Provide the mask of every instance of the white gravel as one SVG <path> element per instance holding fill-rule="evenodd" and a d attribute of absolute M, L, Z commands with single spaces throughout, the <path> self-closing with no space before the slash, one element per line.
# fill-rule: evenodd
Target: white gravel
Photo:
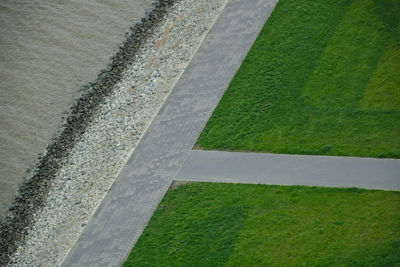
<path fill-rule="evenodd" d="M 44 207 L 35 214 L 36 221 L 29 230 L 27 240 L 12 256 L 10 266 L 53 266 L 60 265 L 76 241 L 85 226 L 109 189 L 168 95 L 181 75 L 199 46 L 225 5 L 228 0 L 182 0 L 171 9 L 164 23 L 157 28 L 154 34 L 142 48 L 137 57 L 125 73 L 123 78 L 116 86 L 112 95 L 95 115 L 95 119 L 81 139 L 73 149 L 67 161 L 52 184 L 48 198 Z"/>

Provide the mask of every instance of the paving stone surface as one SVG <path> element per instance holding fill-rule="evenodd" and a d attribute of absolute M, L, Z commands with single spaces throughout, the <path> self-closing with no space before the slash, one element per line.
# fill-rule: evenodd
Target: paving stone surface
<path fill-rule="evenodd" d="M 63 264 L 65 266 L 120 266 L 124 261 L 174 178 L 179 170 L 205 124 L 244 58 L 278 0 L 230 0 L 199 49 L 178 83 L 127 163 L 109 192 L 104 199 Z"/>
<path fill-rule="evenodd" d="M 225 152 L 217 151 L 200 151 L 193 150 L 189 154 L 187 159 L 177 175 L 176 180 L 244 183 L 267 184 L 294 185 L 326 186 L 331 187 L 355 187 L 373 189 L 400 190 L 400 159 L 383 159 L 348 157 L 315 156 L 260 153 Z"/>

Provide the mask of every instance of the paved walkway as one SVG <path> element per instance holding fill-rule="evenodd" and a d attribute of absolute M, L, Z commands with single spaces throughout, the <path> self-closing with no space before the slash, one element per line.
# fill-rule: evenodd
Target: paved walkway
<path fill-rule="evenodd" d="M 334 187 L 355 187 L 373 189 L 400 190 L 400 160 L 396 159 L 382 159 L 347 157 L 315 156 L 256 153 L 227 152 L 213 151 L 198 151 L 194 150 L 189 153 L 188 157 L 183 166 L 177 175 L 176 180 L 203 181 L 266 184 L 297 185 L 325 186 Z"/>
<path fill-rule="evenodd" d="M 179 170 L 214 108 L 231 80 L 275 5 L 278 0 L 230 0 L 171 94 L 120 174 L 112 188 L 99 207 L 65 261 L 63 266 L 119 266 L 123 263 L 129 252 L 140 235 L 153 212 Z"/>

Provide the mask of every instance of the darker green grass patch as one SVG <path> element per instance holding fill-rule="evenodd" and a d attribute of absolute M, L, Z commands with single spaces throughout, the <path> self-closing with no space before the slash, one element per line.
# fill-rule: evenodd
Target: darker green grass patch
<path fill-rule="evenodd" d="M 160 204 L 130 255 L 124 266 L 297 266 L 301 265 L 312 266 L 394 266 L 400 263 L 400 192 L 369 190 L 354 188 L 323 188 L 317 187 L 283 186 L 207 183 L 192 183 L 168 192 Z"/>
<path fill-rule="evenodd" d="M 400 158 L 400 62 L 400 5 L 398 0 L 340 0 L 336 1 L 314 0 L 280 0 L 276 7 L 232 81 L 199 138 L 196 147 L 206 149 L 243 150 L 299 154 L 335 155 Z"/>

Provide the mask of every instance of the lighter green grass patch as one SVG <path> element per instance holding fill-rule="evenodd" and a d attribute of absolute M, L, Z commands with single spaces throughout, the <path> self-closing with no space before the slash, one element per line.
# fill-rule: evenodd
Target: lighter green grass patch
<path fill-rule="evenodd" d="M 341 109 L 346 108 L 354 109 L 353 105 L 358 106 L 358 101 L 362 95 L 369 78 L 374 71 L 377 63 L 383 53 L 388 39 L 382 37 L 381 32 L 384 26 L 377 13 L 376 13 L 374 0 L 354 0 L 339 24 L 336 31 L 332 37 L 318 61 L 317 65 L 302 90 L 307 102 L 309 101 L 318 108 L 331 109 Z M 373 102 L 376 99 L 368 99 Z"/>
<path fill-rule="evenodd" d="M 365 89 L 363 98 L 361 102 L 361 108 L 365 110 L 388 111 L 400 111 L 400 46 L 393 40 L 388 45 L 388 47 L 380 60 L 374 73 L 368 83 Z"/>

